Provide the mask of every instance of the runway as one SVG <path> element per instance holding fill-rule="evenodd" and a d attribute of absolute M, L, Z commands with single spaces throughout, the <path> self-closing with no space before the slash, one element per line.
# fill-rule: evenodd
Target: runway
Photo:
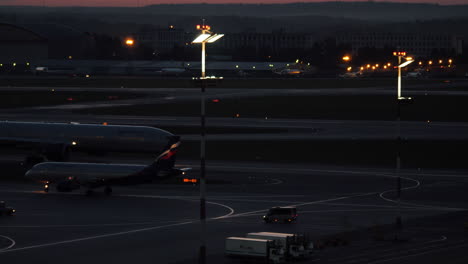
<path fill-rule="evenodd" d="M 241 236 L 249 232 L 271 231 L 293 233 L 306 233 L 317 240 L 331 236 L 344 235 L 350 242 L 349 246 L 326 248 L 318 251 L 314 263 L 355 263 L 403 263 L 422 260 L 432 256 L 426 250 L 443 245 L 450 254 L 467 261 L 464 251 L 468 245 L 463 234 L 463 217 L 466 217 L 467 197 L 463 195 L 468 185 L 468 178 L 465 171 L 429 171 L 403 170 L 403 196 L 400 209 L 405 223 L 404 234 L 412 239 L 402 244 L 372 240 L 373 232 L 369 231 L 370 227 L 381 225 L 387 237 L 395 235 L 390 227 L 398 211 L 395 198 L 395 175 L 391 168 L 326 167 L 305 165 L 285 165 L 219 162 L 208 165 L 208 179 L 224 181 L 218 184 L 208 184 L 208 219 L 207 229 L 208 263 L 238 263 L 223 256 L 224 239 L 228 236 Z M 37 263 L 63 263 L 64 258 L 69 263 L 82 263 L 88 261 L 126 263 L 133 261 L 140 263 L 196 263 L 199 240 L 198 203 L 198 186 L 168 184 L 115 187 L 113 197 L 107 197 L 98 193 L 93 197 L 87 197 L 79 193 L 42 193 L 40 184 L 11 182 L 2 184 L 0 191 L 2 197 L 18 210 L 17 215 L 9 218 L 0 218 L 0 235 L 15 242 L 14 247 L 0 249 L 0 256 L 5 262 L 25 263 L 33 260 Z M 262 223 L 261 216 L 269 207 L 293 205 L 298 207 L 299 219 L 296 224 L 287 225 L 281 224 L 271 225 Z M 446 215 L 461 226 L 447 224 Z M 402 247 L 409 251 L 402 255 Z M 194 165 L 194 175 L 199 173 Z M 447 254 L 440 251 L 437 256 Z"/>

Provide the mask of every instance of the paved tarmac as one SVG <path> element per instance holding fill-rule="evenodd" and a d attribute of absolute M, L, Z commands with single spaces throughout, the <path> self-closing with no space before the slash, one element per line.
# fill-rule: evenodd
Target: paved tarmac
<path fill-rule="evenodd" d="M 262 140 L 336 140 L 343 139 L 366 140 L 395 139 L 398 134 L 398 123 L 394 121 L 356 120 L 322 120 L 298 119 L 219 118 L 207 118 L 206 124 L 210 127 L 232 128 L 272 129 L 274 132 L 250 133 L 238 133 L 208 134 L 207 139 L 218 141 Z M 185 117 L 151 116 L 144 117 L 136 116 L 108 116 L 71 114 L 41 113 L 34 114 L 28 113 L 0 113 L 0 119 L 5 120 L 41 122 L 61 122 L 100 123 L 153 126 L 158 127 L 199 127 L 199 117 Z M 401 135 L 403 139 L 414 140 L 468 140 L 468 123 L 460 122 L 437 122 L 401 121 L 400 126 Z M 190 134 L 181 134 L 184 141 L 199 141 L 198 135 Z M 282 129 L 282 131 L 275 130 Z"/>
<path fill-rule="evenodd" d="M 346 246 L 321 249 L 310 263 L 446 263 L 442 262 L 425 262 L 432 259 L 443 259 L 449 256 L 460 261 L 468 261 L 465 251 L 468 245 L 463 224 L 467 216 L 468 198 L 465 194 L 468 183 L 467 171 L 428 171 L 406 170 L 401 171 L 403 190 L 400 210 L 404 220 L 403 237 L 411 238 L 409 242 L 391 243 L 396 231 L 391 228 L 398 211 L 395 194 L 395 175 L 391 168 L 363 168 L 257 163 L 235 163 L 219 162 L 208 165 L 208 178 L 222 183 L 208 185 L 208 218 L 207 231 L 208 263 L 239 263 L 224 257 L 224 239 L 228 236 L 241 236 L 249 232 L 269 231 L 293 233 L 306 233 L 317 240 L 332 236 L 344 236 L 351 244 Z M 198 202 L 198 186 L 169 184 L 114 187 L 114 196 L 108 197 L 98 192 L 94 197 L 86 197 L 79 192 L 71 193 L 42 193 L 41 186 L 31 183 L 3 182 L 0 191 L 1 197 L 19 211 L 14 217 L 0 217 L 0 235 L 3 239 L 0 255 L 3 263 L 85 263 L 111 262 L 116 263 L 196 263 L 199 241 Z M 262 214 L 271 206 L 294 205 L 298 207 L 299 219 L 296 224 L 264 224 L 261 219 Z M 377 231 L 369 229 L 380 225 L 383 231 L 383 240 L 374 240 Z M 193 176 L 199 173 L 194 166 Z"/>
<path fill-rule="evenodd" d="M 466 191 L 468 184 L 468 171 L 455 169 L 441 170 L 401 170 L 402 198 L 399 204 L 395 190 L 397 177 L 393 168 L 375 168 L 341 167 L 325 165 L 208 161 L 207 247 L 208 263 L 241 263 L 224 257 L 224 239 L 229 236 L 242 236 L 247 233 L 265 231 L 308 234 L 315 240 L 325 240 L 331 237 L 338 237 L 349 241 L 349 246 L 321 248 L 309 263 L 468 263 L 468 232 L 464 227 L 468 219 L 468 198 Z M 109 197 L 98 191 L 93 197 L 87 197 L 80 191 L 69 193 L 42 193 L 42 185 L 19 180 L 23 175 L 9 175 L 9 170 L 2 165 L 3 176 L 9 180 L 0 181 L 0 199 L 19 210 L 13 217 L 0 217 L 0 263 L 171 263 L 175 264 L 196 263 L 200 237 L 199 208 L 199 189 L 198 185 L 167 184 L 114 187 L 114 194 Z M 231 118 L 208 118 L 208 125 L 227 128 L 258 128 L 291 130 L 290 136 L 298 140 L 316 138 L 344 139 L 382 137 L 394 138 L 396 126 L 394 122 L 374 121 L 235 119 Z M 1 119 L 9 120 L 96 123 L 197 127 L 200 119 L 189 117 L 164 117 L 94 116 L 65 114 L 49 115 L 63 109 L 59 107 L 32 114 L 29 107 L 22 111 L 2 112 Z M 467 123 L 401 122 L 402 137 L 421 139 L 444 139 L 465 140 L 468 134 Z M 261 218 L 269 207 L 287 205 L 298 206 L 299 222 L 292 224 L 264 224 Z M 97 160 L 118 163 L 132 163 L 147 164 L 152 157 L 89 157 L 83 155 L 72 157 L 88 161 Z M 259 138 L 266 138 L 267 134 L 240 134 L 234 135 L 216 135 L 221 140 Z M 198 176 L 198 161 L 179 161 L 178 165 L 194 167 L 191 175 Z M 394 229 L 394 220 L 399 213 L 403 219 L 403 231 Z M 25 157 L 12 152 L 3 158 L 16 162 Z M 239 96 L 238 91 L 222 91 L 227 96 Z M 197 135 L 182 135 L 184 140 L 197 140 Z M 279 132 L 269 136 L 280 140 L 285 136 Z M 187 95 L 187 100 L 198 100 L 198 94 Z M 253 96 L 249 91 L 243 90 L 244 96 Z M 384 89 L 381 93 L 394 93 Z M 210 135 L 209 140 L 217 140 Z"/>

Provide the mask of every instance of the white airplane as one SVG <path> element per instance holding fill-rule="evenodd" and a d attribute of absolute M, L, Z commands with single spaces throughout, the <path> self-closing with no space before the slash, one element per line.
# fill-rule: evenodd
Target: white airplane
<path fill-rule="evenodd" d="M 179 137 L 163 130 L 151 127 L 139 126 L 106 125 L 86 124 L 48 123 L 20 122 L 13 122 L 5 121 L 0 123 L 0 145 L 7 147 L 22 148 L 34 151 L 26 157 L 25 164 L 33 164 L 47 160 L 60 161 L 66 161 L 71 150 L 85 151 L 92 153 L 119 152 L 161 153 L 170 146 L 179 141 Z"/>
<path fill-rule="evenodd" d="M 55 184 L 58 192 L 69 192 L 84 187 L 87 195 L 92 194 L 94 189 L 104 187 L 104 192 L 109 195 L 113 192 L 111 186 L 120 185 L 129 185 L 160 181 L 175 176 L 186 173 L 191 168 L 178 169 L 174 167 L 176 153 L 180 143 L 178 142 L 173 144 L 165 151 L 151 164 L 146 166 L 142 165 L 118 164 L 80 163 L 56 162 L 44 162 L 36 165 L 26 172 L 25 177 L 32 180 L 40 182 L 44 184 L 44 191 L 48 192 L 51 184 Z"/>
<path fill-rule="evenodd" d="M 170 76 L 178 76 L 186 72 L 186 69 L 184 68 L 163 68 L 159 71 L 157 71 L 155 72 L 161 75 Z"/>

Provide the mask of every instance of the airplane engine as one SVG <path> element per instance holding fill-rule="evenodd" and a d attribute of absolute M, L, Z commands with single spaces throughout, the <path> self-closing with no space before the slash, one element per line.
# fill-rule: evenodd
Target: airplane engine
<path fill-rule="evenodd" d="M 67 161 L 69 158 L 70 152 L 70 148 L 68 145 L 62 144 L 52 144 L 47 146 L 44 152 L 44 153 L 48 160 L 59 161 Z"/>
<path fill-rule="evenodd" d="M 57 183 L 56 188 L 57 191 L 60 192 L 70 192 L 72 191 L 80 188 L 80 186 L 78 182 L 71 180 L 65 180 L 67 181 L 62 181 Z"/>

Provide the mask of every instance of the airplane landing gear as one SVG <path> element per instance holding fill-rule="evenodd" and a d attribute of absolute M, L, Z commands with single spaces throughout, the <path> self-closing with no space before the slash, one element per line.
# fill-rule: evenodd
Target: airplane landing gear
<path fill-rule="evenodd" d="M 104 190 L 104 193 L 109 196 L 110 195 L 112 194 L 112 188 L 110 186 L 106 186 Z"/>

